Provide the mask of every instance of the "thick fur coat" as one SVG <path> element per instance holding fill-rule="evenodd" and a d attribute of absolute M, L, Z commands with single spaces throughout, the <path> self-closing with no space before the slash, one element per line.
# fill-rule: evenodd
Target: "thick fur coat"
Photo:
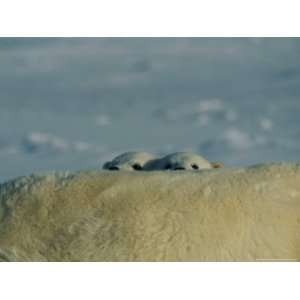
<path fill-rule="evenodd" d="M 198 172 L 189 171 L 169 172 L 127 172 L 93 171 L 70 174 L 55 174 L 44 176 L 32 176 L 20 178 L 0 186 L 0 260 L 5 261 L 245 261 L 268 260 L 300 260 L 300 166 L 296 164 L 274 164 L 257 166 L 241 169 L 215 169 Z"/>

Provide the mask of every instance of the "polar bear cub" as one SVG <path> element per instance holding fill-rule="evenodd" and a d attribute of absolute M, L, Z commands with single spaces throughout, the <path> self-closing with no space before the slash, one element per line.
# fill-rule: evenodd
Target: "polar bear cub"
<path fill-rule="evenodd" d="M 137 171 L 147 169 L 147 164 L 158 158 L 153 155 L 149 153 L 143 152 L 126 152 L 116 157 L 111 161 L 107 162 L 103 165 L 103 169 L 115 171 L 113 170 Z"/>
<path fill-rule="evenodd" d="M 168 155 L 160 159 L 152 161 L 149 168 L 153 170 L 202 170 L 207 169 L 220 168 L 223 166 L 221 163 L 211 162 L 208 161 L 201 156 L 193 153 L 185 152 L 177 152 Z"/>

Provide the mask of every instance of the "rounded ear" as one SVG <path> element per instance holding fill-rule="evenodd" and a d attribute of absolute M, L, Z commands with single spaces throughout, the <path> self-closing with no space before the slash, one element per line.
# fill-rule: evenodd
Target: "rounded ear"
<path fill-rule="evenodd" d="M 111 161 L 107 161 L 109 162 L 105 162 L 102 167 L 104 169 L 109 169 L 109 168 L 111 165 Z"/>
<path fill-rule="evenodd" d="M 224 164 L 220 162 L 211 162 L 211 166 L 214 168 L 220 168 L 224 167 Z"/>

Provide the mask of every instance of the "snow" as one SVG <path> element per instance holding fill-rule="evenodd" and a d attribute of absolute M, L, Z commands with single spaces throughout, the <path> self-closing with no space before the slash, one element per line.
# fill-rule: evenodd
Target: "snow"
<path fill-rule="evenodd" d="M 207 100 L 203 100 L 198 103 L 195 108 L 195 111 L 201 113 L 208 112 L 223 111 L 225 106 L 223 101 L 220 99 L 209 99 Z"/>
<path fill-rule="evenodd" d="M 261 128 L 266 131 L 268 131 L 272 130 L 273 126 L 273 122 L 271 120 L 267 118 L 262 118 L 264 119 L 261 119 L 259 123 Z"/>
<path fill-rule="evenodd" d="M 96 120 L 96 124 L 100 126 L 107 126 L 111 124 L 111 120 L 109 116 L 107 115 L 101 115 L 97 116 Z"/>
<path fill-rule="evenodd" d="M 145 151 L 160 155 L 190 149 L 197 152 L 210 160 L 222 161 L 228 166 L 242 166 L 262 162 L 299 160 L 300 141 L 299 137 L 300 89 L 299 83 L 300 65 L 300 40 L 293 38 L 259 39 L 237 38 L 233 39 L 203 38 L 121 39 L 117 38 L 15 39 L 0 39 L 0 157 L 1 161 L 0 181 L 38 171 L 57 170 L 99 169 L 107 158 L 128 151 Z"/>
<path fill-rule="evenodd" d="M 225 141 L 236 150 L 243 150 L 248 149 L 254 146 L 254 144 L 251 138 L 247 133 L 240 130 L 236 128 L 231 128 L 227 130 L 226 129 L 224 136 Z"/>
<path fill-rule="evenodd" d="M 67 151 L 70 147 L 69 143 L 67 142 L 63 139 L 59 137 L 50 134 L 38 132 L 34 132 L 30 133 L 24 138 L 23 143 L 24 150 L 30 153 L 32 153 L 44 151 L 55 151 L 60 152 Z"/>

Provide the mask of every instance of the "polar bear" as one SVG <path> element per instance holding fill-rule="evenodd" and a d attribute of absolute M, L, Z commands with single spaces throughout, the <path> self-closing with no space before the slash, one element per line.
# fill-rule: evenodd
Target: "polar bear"
<path fill-rule="evenodd" d="M 116 170 L 135 171 L 133 170 L 138 171 L 146 169 L 146 165 L 157 158 L 153 155 L 149 153 L 143 152 L 126 152 L 116 157 L 111 161 L 104 163 L 103 168 L 103 169 L 112 171 Z"/>
<path fill-rule="evenodd" d="M 148 168 L 154 170 L 200 170 L 218 168 L 224 167 L 222 163 L 210 162 L 205 159 L 200 155 L 188 152 L 177 152 L 168 155 L 160 159 L 155 160 L 148 164 Z"/>
<path fill-rule="evenodd" d="M 226 169 L 222 172 L 185 172 L 184 176 L 179 176 L 174 172 L 116 172 L 112 177 L 101 171 L 85 171 L 73 173 L 52 173 L 18 178 L 0 185 L 0 261 L 56 261 L 141 262 L 165 261 L 169 262 L 226 261 L 300 261 L 300 163 L 278 163 L 244 168 Z"/>

